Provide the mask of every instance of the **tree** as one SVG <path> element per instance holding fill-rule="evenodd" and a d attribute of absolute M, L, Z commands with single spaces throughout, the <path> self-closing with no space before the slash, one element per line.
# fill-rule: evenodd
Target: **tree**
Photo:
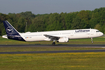
<path fill-rule="evenodd" d="M 22 18 L 19 18 L 17 25 L 15 25 L 18 31 L 21 32 L 25 32 L 26 22 L 25 18 L 21 17 Z"/>
<path fill-rule="evenodd" d="M 43 21 L 40 17 L 35 17 L 37 18 L 33 19 L 32 23 L 29 28 L 29 31 L 33 31 L 31 32 L 38 31 L 44 31 L 45 29 L 45 25 Z"/>

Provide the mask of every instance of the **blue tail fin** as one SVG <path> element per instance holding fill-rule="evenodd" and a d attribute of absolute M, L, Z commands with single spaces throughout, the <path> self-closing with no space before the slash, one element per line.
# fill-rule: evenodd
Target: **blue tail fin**
<path fill-rule="evenodd" d="M 24 41 L 24 40 L 20 35 L 18 31 L 7 21 L 3 21 L 6 32 L 8 39 L 12 39 L 17 40 Z"/>

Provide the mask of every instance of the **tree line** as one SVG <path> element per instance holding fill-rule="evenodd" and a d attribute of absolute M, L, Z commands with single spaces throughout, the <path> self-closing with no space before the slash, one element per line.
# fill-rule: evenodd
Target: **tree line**
<path fill-rule="evenodd" d="M 3 24 L 4 19 L 5 20 L 7 20 L 20 32 L 24 32 L 31 31 L 29 32 L 43 31 L 47 31 L 62 30 L 80 29 L 93 28 L 97 29 L 104 33 L 105 33 L 105 9 L 103 6 L 102 8 L 96 9 L 92 11 L 88 10 L 83 10 L 78 12 L 62 13 L 64 12 L 60 13 L 56 13 L 44 14 L 38 14 L 36 15 L 34 14 L 30 11 L 18 13 L 17 14 L 13 13 L 6 14 L 0 13 L 0 35 L 2 35 L 6 34 Z"/>

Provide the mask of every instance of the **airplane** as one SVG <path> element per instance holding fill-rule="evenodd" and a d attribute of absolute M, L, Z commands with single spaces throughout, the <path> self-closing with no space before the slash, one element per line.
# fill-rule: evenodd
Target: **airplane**
<path fill-rule="evenodd" d="M 4 38 L 16 40 L 23 41 L 53 41 L 52 45 L 55 45 L 55 42 L 68 42 L 70 38 L 71 39 L 78 39 L 87 38 L 91 38 L 92 44 L 93 42 L 93 38 L 103 36 L 103 33 L 96 29 L 80 29 L 70 30 L 66 30 L 52 31 L 37 32 L 31 32 L 21 33 L 16 30 L 6 19 L 4 22 L 3 20 L 3 22 L 6 32 L 7 35 L 3 35 L 2 37 Z"/>

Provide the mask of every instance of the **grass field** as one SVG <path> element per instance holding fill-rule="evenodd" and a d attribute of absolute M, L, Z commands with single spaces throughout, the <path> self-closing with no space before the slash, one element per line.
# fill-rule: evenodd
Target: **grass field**
<path fill-rule="evenodd" d="M 84 53 L 48 53 L 32 54 L 0 54 L 0 70 L 105 70 L 105 52 L 86 52 Z M 34 46 L 26 47 L 14 47 L 10 46 L 12 47 L 0 47 L 0 52 L 17 52 L 24 51 L 22 52 L 27 51 L 47 51 L 64 50 L 83 50 L 100 49 L 105 49 L 105 48 L 89 48 L 83 47 L 85 48 L 81 47 L 32 47 Z M 12 40 L 4 39 L 0 37 L 0 45 L 11 45 L 18 44 L 16 45 L 23 44 L 50 44 L 53 42 L 45 42 L 47 41 L 41 42 L 25 42 Z M 71 40 L 67 43 L 57 43 L 58 45 L 65 44 L 92 44 L 91 41 L 90 39 L 74 39 L 76 40 Z M 105 38 L 94 38 L 94 42 L 93 44 L 105 44 Z"/>
<path fill-rule="evenodd" d="M 28 47 L 20 47 L 16 46 L 18 47 L 0 47 L 0 52 L 16 52 L 29 51 L 50 51 L 63 50 L 87 50 L 100 49 L 105 49 L 105 48 L 93 48 L 79 47 L 36 47 L 32 46 Z M 105 44 L 105 38 L 94 38 L 94 43 L 91 43 L 91 40 L 89 39 L 78 39 L 70 40 L 69 42 L 65 43 L 57 43 L 58 45 L 61 44 L 59 45 L 63 44 Z M 31 42 L 17 41 L 8 39 L 4 39 L 0 37 L 0 44 L 3 45 L 12 45 L 16 44 L 14 45 L 24 44 L 22 45 L 27 44 L 38 44 L 36 45 L 40 44 L 38 45 L 45 44 L 50 44 L 53 42 L 48 42 L 44 41 L 40 42 Z"/>
<path fill-rule="evenodd" d="M 93 38 L 94 43 L 91 42 L 91 39 L 74 39 L 68 41 L 70 42 L 64 43 L 55 43 L 58 44 L 105 44 L 105 38 L 99 37 L 101 38 Z M 7 39 L 5 39 L 1 37 L 0 38 L 0 43 L 1 45 L 5 45 L 18 44 L 52 44 L 52 41 L 48 41 L 34 42 L 29 42 L 19 41 Z"/>
<path fill-rule="evenodd" d="M 0 54 L 0 70 L 105 70 L 105 52 L 88 52 L 90 53 L 86 52 L 88 53 L 52 53 L 36 54 Z"/>

